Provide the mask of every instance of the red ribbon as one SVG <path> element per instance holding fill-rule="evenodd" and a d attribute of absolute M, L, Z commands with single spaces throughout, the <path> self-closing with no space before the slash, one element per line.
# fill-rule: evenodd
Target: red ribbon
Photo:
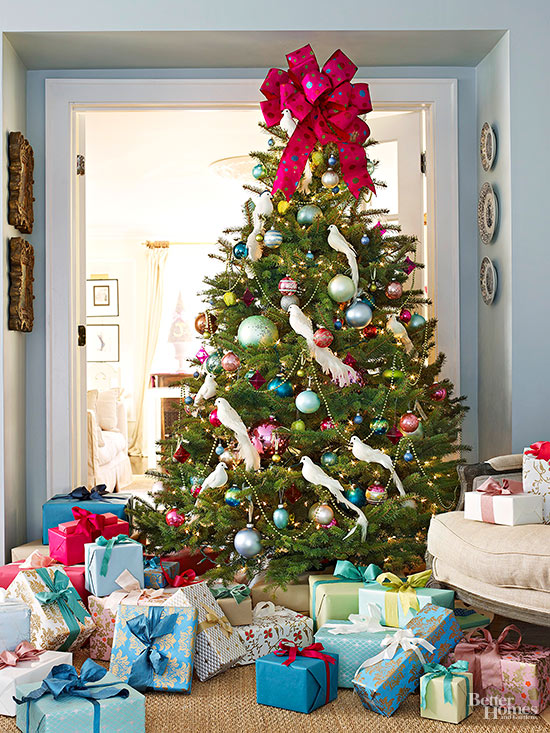
<path fill-rule="evenodd" d="M 321 652 L 324 648 L 322 644 L 317 642 L 301 649 L 293 642 L 287 639 L 282 639 L 279 643 L 278 647 L 273 653 L 278 656 L 288 656 L 289 658 L 283 662 L 283 666 L 289 666 L 300 656 L 320 659 L 324 661 L 326 676 L 326 698 L 325 702 L 329 703 L 330 683 L 330 669 L 329 664 L 335 664 L 335 659 L 329 655 Z"/>
<path fill-rule="evenodd" d="M 273 191 L 281 190 L 288 201 L 294 193 L 309 156 L 317 142 L 323 145 L 333 142 L 338 144 L 340 164 L 343 177 L 353 195 L 357 198 L 363 186 L 375 192 L 375 188 L 367 169 L 367 158 L 363 145 L 370 133 L 369 127 L 358 115 L 372 111 L 372 107 L 368 84 L 350 83 L 358 68 L 341 50 L 336 50 L 320 70 L 314 52 L 309 44 L 285 56 L 289 67 L 288 71 L 271 68 L 260 88 L 267 100 L 260 103 L 267 127 L 279 124 L 284 109 L 288 109 L 299 122 L 282 156 L 274 182 Z"/>
<path fill-rule="evenodd" d="M 478 692 L 480 688 L 484 690 L 495 685 L 499 689 L 503 688 L 501 661 L 501 654 L 518 650 L 521 644 L 522 638 L 520 630 L 514 625 L 509 625 L 503 629 L 496 641 L 487 629 L 477 630 L 469 633 L 459 642 L 454 651 L 455 660 L 463 660 L 469 662 L 469 670 L 474 674 L 474 686 Z M 516 642 L 504 641 L 511 631 L 515 631 L 518 635 Z"/>
<path fill-rule="evenodd" d="M 490 523 L 495 523 L 493 498 L 496 496 L 503 495 L 514 495 L 523 493 L 523 487 L 521 482 L 517 481 L 510 481 L 504 478 L 501 485 L 492 478 L 489 478 L 477 488 L 476 492 L 481 493 L 481 509 L 482 521 Z"/>
<path fill-rule="evenodd" d="M 93 513 L 81 507 L 72 507 L 73 516 L 76 522 L 73 530 L 89 534 L 94 539 L 101 534 L 105 525 L 112 523 L 107 515 Z M 70 524 L 74 523 L 65 523 L 65 526 Z M 110 515 L 114 517 L 116 515 Z"/>
<path fill-rule="evenodd" d="M 173 579 L 168 575 L 163 566 L 161 559 L 160 564 L 161 569 L 168 586 L 178 588 L 188 586 L 202 581 L 196 574 L 194 570 L 188 569 L 182 573 L 177 575 Z"/>
<path fill-rule="evenodd" d="M 525 451 L 525 455 L 534 455 L 538 459 L 545 460 L 550 463 L 550 442 L 546 441 L 540 441 L 531 445 L 529 449 Z"/>
<path fill-rule="evenodd" d="M 15 667 L 19 662 L 33 661 L 37 660 L 44 650 L 37 650 L 30 642 L 24 641 L 19 643 L 15 650 L 11 651 L 4 650 L 0 654 L 0 670 L 1 670 L 7 667 Z"/>

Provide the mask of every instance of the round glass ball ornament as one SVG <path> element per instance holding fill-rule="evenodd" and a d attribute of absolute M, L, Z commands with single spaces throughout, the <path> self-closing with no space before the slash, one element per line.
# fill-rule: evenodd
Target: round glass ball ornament
<path fill-rule="evenodd" d="M 424 327 L 426 323 L 426 319 L 422 315 L 418 314 L 413 314 L 409 322 L 409 328 L 412 332 Z"/>
<path fill-rule="evenodd" d="M 236 259 L 243 259 L 247 257 L 248 253 L 248 249 L 246 243 L 241 241 L 234 245 L 233 250 L 233 254 Z"/>
<path fill-rule="evenodd" d="M 255 424 L 249 431 L 249 436 L 252 443 L 262 458 L 271 458 L 275 453 L 282 455 L 286 450 L 288 446 L 290 437 L 288 432 L 281 430 L 282 426 L 273 418 L 271 417 L 266 420 L 262 420 Z"/>
<path fill-rule="evenodd" d="M 394 300 L 401 298 L 403 294 L 403 288 L 402 284 L 397 281 L 391 281 L 386 287 L 385 291 L 387 299 Z"/>
<path fill-rule="evenodd" d="M 275 144 L 275 140 L 273 138 L 269 138 L 267 142 L 269 147 L 273 147 Z"/>
<path fill-rule="evenodd" d="M 317 411 L 321 405 L 321 401 L 317 393 L 310 389 L 307 389 L 298 394 L 295 400 L 296 408 L 301 412 L 305 414 L 311 414 Z"/>
<path fill-rule="evenodd" d="M 404 373 L 400 370 L 390 368 L 383 371 L 382 375 L 386 380 L 391 381 L 391 380 L 398 381 L 404 378 Z"/>
<path fill-rule="evenodd" d="M 281 309 L 288 313 L 291 304 L 300 305 L 300 299 L 295 295 L 283 295 L 280 301 L 280 305 Z"/>
<path fill-rule="evenodd" d="M 283 200 L 277 203 L 277 210 L 279 214 L 283 215 L 287 212 L 290 207 L 290 203 L 285 200 Z"/>
<path fill-rule="evenodd" d="M 344 492 L 345 497 L 353 504 L 359 508 L 363 507 L 366 503 L 366 498 L 365 491 L 359 487 L 354 487 L 349 489 Z"/>
<path fill-rule="evenodd" d="M 229 307 L 233 306 L 236 304 L 237 300 L 235 293 L 231 291 L 228 291 L 224 293 L 223 298 L 225 305 Z"/>
<path fill-rule="evenodd" d="M 314 166 L 317 166 L 323 163 L 324 158 L 323 153 L 321 150 L 314 150 L 311 155 L 311 161 Z"/>
<path fill-rule="evenodd" d="M 283 295 L 293 295 L 297 292 L 298 288 L 298 283 L 294 279 L 287 275 L 279 281 L 278 288 L 279 292 Z"/>
<path fill-rule="evenodd" d="M 279 377 L 276 377 L 268 383 L 267 388 L 270 391 L 274 391 L 280 397 L 285 398 L 292 397 L 294 393 L 294 389 L 292 384 L 289 381 Z"/>
<path fill-rule="evenodd" d="M 310 250 L 309 249 L 305 256 L 308 261 L 313 261 L 314 259 L 314 255 L 312 251 Z"/>
<path fill-rule="evenodd" d="M 382 502 L 387 499 L 387 492 L 384 486 L 377 484 L 372 484 L 367 488 L 366 495 L 366 500 L 368 503 L 377 504 Z"/>
<path fill-rule="evenodd" d="M 165 518 L 167 525 L 174 527 L 178 527 L 184 524 L 185 520 L 185 516 L 179 513 L 177 509 L 173 508 L 166 513 Z"/>
<path fill-rule="evenodd" d="M 439 384 L 434 384 L 430 389 L 430 396 L 432 400 L 436 402 L 440 402 L 444 400 L 447 396 L 447 389 L 443 385 Z"/>
<path fill-rule="evenodd" d="M 325 526 L 330 524 L 334 518 L 334 512 L 330 505 L 323 503 L 315 503 L 310 509 L 308 515 L 310 519 L 318 524 Z"/>
<path fill-rule="evenodd" d="M 410 450 L 406 450 L 404 454 L 403 455 L 403 459 L 407 462 L 411 462 L 414 460 L 414 456 L 412 452 Z"/>
<path fill-rule="evenodd" d="M 238 328 L 237 337 L 240 345 L 245 348 L 262 346 L 265 347 L 273 346 L 279 338 L 277 326 L 265 316 L 255 315 L 247 318 L 242 321 Z"/>
<path fill-rule="evenodd" d="M 328 284 L 328 293 L 332 300 L 341 303 L 350 300 L 355 294 L 355 286 L 352 279 L 342 274 L 338 274 L 331 279 Z"/>
<path fill-rule="evenodd" d="M 368 324 L 363 330 L 362 333 L 365 338 L 370 339 L 375 338 L 378 334 L 378 327 L 372 324 Z"/>
<path fill-rule="evenodd" d="M 199 313 L 195 320 L 195 328 L 198 333 L 202 335 L 206 332 L 215 333 L 218 327 L 217 320 L 213 314 Z"/>
<path fill-rule="evenodd" d="M 270 248 L 276 248 L 280 246 L 283 240 L 283 236 L 280 232 L 273 228 L 271 228 L 265 233 L 263 237 L 263 241 L 266 246 Z"/>
<path fill-rule="evenodd" d="M 334 319 L 334 326 L 336 330 L 341 330 L 343 326 L 343 322 L 339 319 L 338 318 Z"/>
<path fill-rule="evenodd" d="M 308 226 L 312 224 L 316 219 L 322 216 L 322 210 L 318 206 L 311 204 L 303 206 L 298 210 L 296 217 L 299 224 L 303 226 Z"/>
<path fill-rule="evenodd" d="M 288 511 L 284 508 L 283 504 L 279 504 L 277 508 L 273 513 L 272 519 L 275 525 L 279 529 L 284 529 L 288 526 L 289 516 Z"/>
<path fill-rule="evenodd" d="M 300 368 L 296 371 L 296 376 L 301 378 L 305 376 L 305 372 L 304 369 Z"/>
<path fill-rule="evenodd" d="M 213 375 L 218 375 L 223 371 L 222 362 L 221 364 L 222 359 L 221 355 L 217 352 L 213 352 L 207 359 L 205 363 L 205 367 L 208 372 Z"/>
<path fill-rule="evenodd" d="M 297 420 L 292 422 L 291 426 L 291 430 L 297 432 L 304 432 L 306 428 L 305 422 L 302 420 Z"/>
<path fill-rule="evenodd" d="M 255 165 L 252 170 L 252 174 L 255 179 L 259 179 L 266 175 L 266 170 L 263 164 L 259 163 L 259 164 Z"/>
<path fill-rule="evenodd" d="M 261 542 L 261 535 L 250 522 L 245 528 L 236 533 L 234 540 L 234 546 L 239 555 L 247 559 L 253 558 L 260 553 L 262 549 Z"/>
<path fill-rule="evenodd" d="M 193 403 L 193 398 L 188 395 L 184 399 L 184 403 L 187 405 L 189 405 Z"/>
<path fill-rule="evenodd" d="M 360 300 L 355 302 L 346 309 L 345 314 L 346 323 L 355 328 L 363 328 L 371 322 L 372 318 L 372 310 L 369 305 Z"/>
<path fill-rule="evenodd" d="M 363 235 L 361 238 L 361 244 L 365 246 L 369 244 L 370 243 L 370 239 L 368 235 L 367 234 L 363 234 Z"/>
<path fill-rule="evenodd" d="M 370 429 L 377 435 L 384 435 L 388 431 L 389 427 L 389 423 L 387 419 L 383 418 L 376 418 L 371 421 L 370 425 Z"/>
<path fill-rule="evenodd" d="M 410 321 L 412 317 L 410 310 L 406 309 L 402 309 L 398 317 L 401 322 L 405 325 L 407 325 Z"/>
<path fill-rule="evenodd" d="M 313 336 L 314 343 L 319 347 L 324 348 L 330 346 L 334 338 L 333 334 L 329 330 L 325 328 L 318 328 L 315 332 Z"/>
<path fill-rule="evenodd" d="M 353 420 L 354 424 L 362 424 L 363 420 L 363 419 L 362 415 L 358 412 L 354 417 Z"/>
<path fill-rule="evenodd" d="M 226 448 L 224 452 L 219 456 L 219 461 L 224 463 L 228 469 L 232 469 L 240 463 L 243 462 L 238 451 L 232 450 Z"/>
<path fill-rule="evenodd" d="M 241 501 L 238 497 L 239 489 L 237 486 L 232 486 L 225 492 L 224 496 L 224 500 L 227 505 L 232 507 L 236 507 L 240 505 Z"/>
<path fill-rule="evenodd" d="M 222 356 L 221 365 L 224 371 L 231 373 L 237 371 L 241 364 L 239 357 L 233 352 L 231 351 Z"/>
<path fill-rule="evenodd" d="M 331 189 L 338 185 L 339 181 L 339 177 L 337 172 L 330 168 L 322 175 L 321 179 L 322 185 L 326 188 Z"/>
<path fill-rule="evenodd" d="M 216 446 L 215 451 L 216 455 L 220 456 L 220 455 L 224 453 L 225 449 L 225 447 L 221 443 Z"/>
<path fill-rule="evenodd" d="M 194 371 L 192 376 L 196 379 L 200 376 L 200 373 L 198 371 Z"/>
<path fill-rule="evenodd" d="M 420 420 L 413 412 L 409 411 L 402 415 L 399 421 L 399 427 L 402 431 L 402 432 L 407 434 L 412 433 L 417 429 L 420 423 Z"/>
<path fill-rule="evenodd" d="M 320 461 L 322 466 L 328 467 L 332 467 L 338 464 L 338 458 L 337 454 L 331 451 L 327 451 L 321 455 Z"/>
<path fill-rule="evenodd" d="M 335 424 L 333 420 L 329 418 L 325 418 L 321 423 L 320 426 L 320 430 L 323 431 L 334 428 Z"/>
<path fill-rule="evenodd" d="M 332 154 L 331 154 L 328 159 L 328 164 L 331 168 L 332 167 L 336 166 L 338 159 Z"/>
<path fill-rule="evenodd" d="M 218 427 L 222 425 L 217 415 L 217 408 L 215 408 L 210 412 L 209 416 L 209 420 L 210 424 L 214 427 Z"/>

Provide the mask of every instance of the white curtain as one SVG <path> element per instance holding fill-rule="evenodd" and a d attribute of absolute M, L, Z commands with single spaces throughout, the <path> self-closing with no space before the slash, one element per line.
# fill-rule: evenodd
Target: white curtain
<path fill-rule="evenodd" d="M 163 295 L 164 273 L 168 252 L 168 242 L 146 242 L 145 321 L 142 325 L 144 335 L 142 357 L 139 361 L 140 370 L 137 376 L 136 403 L 136 419 L 134 427 L 129 443 L 129 456 L 143 457 L 144 439 L 143 431 L 145 394 L 148 387 L 151 367 L 157 344 L 162 311 Z"/>

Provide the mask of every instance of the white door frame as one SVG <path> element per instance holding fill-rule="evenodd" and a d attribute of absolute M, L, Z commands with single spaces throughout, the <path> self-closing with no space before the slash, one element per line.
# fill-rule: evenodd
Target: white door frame
<path fill-rule="evenodd" d="M 87 472 L 82 450 L 86 420 L 82 412 L 77 352 L 78 303 L 82 303 L 79 291 L 82 259 L 75 245 L 78 239 L 74 227 L 74 212 L 77 207 L 78 190 L 76 172 L 77 114 L 88 109 L 171 108 L 239 108 L 257 106 L 261 98 L 259 90 L 262 79 L 46 79 L 45 100 L 46 134 L 45 146 L 46 230 L 45 252 L 46 264 L 46 420 L 47 496 L 66 491 L 81 483 L 86 483 Z M 435 284 L 431 296 L 436 304 L 439 323 L 438 348 L 447 354 L 445 374 L 451 378 L 460 394 L 460 356 L 458 179 L 457 80 L 453 79 L 368 79 L 375 108 L 426 108 L 428 112 L 428 148 L 434 152 L 428 156 L 428 179 L 430 183 L 429 229 L 434 235 L 431 282 Z"/>

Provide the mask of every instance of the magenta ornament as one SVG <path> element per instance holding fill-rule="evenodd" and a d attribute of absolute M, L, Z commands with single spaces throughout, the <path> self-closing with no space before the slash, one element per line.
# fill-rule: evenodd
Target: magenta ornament
<path fill-rule="evenodd" d="M 419 427 L 420 421 L 418 417 L 412 412 L 409 411 L 400 418 L 399 423 L 399 428 L 405 433 L 412 433 Z"/>
<path fill-rule="evenodd" d="M 248 308 L 255 300 L 255 297 L 251 291 L 250 291 L 247 287 L 242 296 L 242 300 Z"/>
<path fill-rule="evenodd" d="M 392 442 L 395 446 L 403 436 L 403 433 L 398 429 L 397 425 L 394 424 L 386 434 L 386 437 Z"/>
<path fill-rule="evenodd" d="M 440 402 L 444 400 L 447 396 L 447 389 L 443 385 L 439 384 L 434 384 L 430 390 L 430 396 L 433 401 Z"/>
<path fill-rule="evenodd" d="M 410 321 L 412 317 L 412 313 L 407 309 L 402 309 L 399 316 L 399 319 L 403 324 L 407 325 Z"/>
<path fill-rule="evenodd" d="M 217 427 L 221 426 L 221 422 L 218 418 L 217 413 L 217 408 L 214 408 L 209 415 L 209 421 L 213 427 Z"/>
<path fill-rule="evenodd" d="M 258 390 L 265 384 L 266 380 L 257 369 L 249 380 L 250 384 L 254 387 L 254 389 Z"/>
<path fill-rule="evenodd" d="M 297 292 L 298 288 L 298 283 L 288 275 L 281 279 L 278 285 L 279 292 L 283 295 L 293 295 Z"/>
<path fill-rule="evenodd" d="M 177 509 L 173 508 L 166 513 L 165 519 L 167 524 L 172 527 L 178 527 L 185 523 L 185 516 L 179 513 Z"/>
<path fill-rule="evenodd" d="M 404 272 L 408 275 L 417 267 L 417 264 L 414 262 L 407 256 L 404 261 L 404 264 L 402 268 Z"/>
<path fill-rule="evenodd" d="M 332 419 L 328 418 L 321 422 L 320 427 L 321 431 L 324 431 L 336 427 L 335 423 Z"/>
<path fill-rule="evenodd" d="M 208 352 L 202 347 L 200 348 L 196 355 L 197 360 L 202 364 L 207 360 L 209 356 Z"/>
<path fill-rule="evenodd" d="M 282 426 L 273 417 L 269 417 L 267 420 L 263 420 L 255 424 L 249 431 L 249 436 L 252 443 L 262 458 L 271 458 L 275 453 L 282 455 L 286 450 L 289 444 L 290 434 L 281 430 Z"/>

